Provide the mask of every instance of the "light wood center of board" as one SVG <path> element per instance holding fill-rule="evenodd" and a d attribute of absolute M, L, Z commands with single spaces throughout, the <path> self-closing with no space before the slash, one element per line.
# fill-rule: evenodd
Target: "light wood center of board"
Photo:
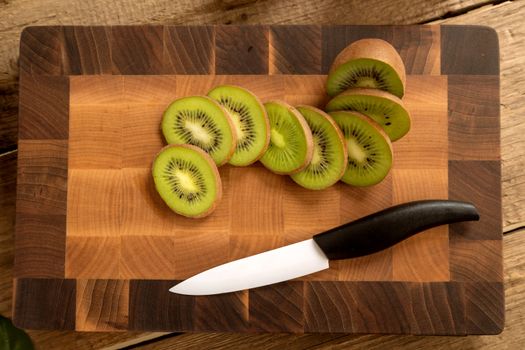
<path fill-rule="evenodd" d="M 165 145 L 160 130 L 161 115 L 174 98 L 205 93 L 218 84 L 237 84 L 252 90 L 264 102 L 276 98 L 294 104 L 309 104 L 322 107 L 327 100 L 324 94 L 325 76 L 311 75 L 203 76 L 75 76 L 70 78 L 70 126 L 69 137 L 66 278 L 149 279 L 183 279 L 214 265 L 308 238 L 317 233 L 392 205 L 418 199 L 447 199 L 448 192 L 447 76 L 409 76 L 404 101 L 412 116 L 412 129 L 406 137 L 394 144 L 394 166 L 389 176 L 379 185 L 362 189 L 339 184 L 323 191 L 312 191 L 301 188 L 286 176 L 274 175 L 259 164 L 244 168 L 225 166 L 220 168 L 224 193 L 222 202 L 211 216 L 197 220 L 183 218 L 171 212 L 154 191 L 150 168 L 154 155 Z M 442 226 L 417 236 L 386 251 L 364 258 L 332 263 L 330 269 L 304 278 L 319 280 L 449 281 L 448 226 Z"/>

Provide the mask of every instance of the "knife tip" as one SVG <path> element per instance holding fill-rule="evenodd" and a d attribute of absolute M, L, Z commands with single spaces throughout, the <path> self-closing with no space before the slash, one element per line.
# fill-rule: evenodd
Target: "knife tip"
<path fill-rule="evenodd" d="M 174 286 L 169 289 L 169 292 L 177 294 L 179 294 L 178 290 L 177 285 Z"/>

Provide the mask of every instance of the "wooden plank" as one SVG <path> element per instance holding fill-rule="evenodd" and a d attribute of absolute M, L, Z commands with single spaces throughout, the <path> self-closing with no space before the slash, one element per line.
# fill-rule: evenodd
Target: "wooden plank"
<path fill-rule="evenodd" d="M 494 6 L 487 6 L 455 18 L 451 18 L 438 22 L 444 24 L 459 24 L 488 25 L 494 28 L 498 34 L 501 57 L 500 56 L 501 97 L 500 101 L 501 111 L 501 143 L 503 210 L 503 225 L 506 230 L 525 226 L 525 197 L 521 194 L 525 193 L 525 174 L 522 170 L 525 166 L 525 140 L 522 136 L 525 132 L 525 119 L 515 117 L 525 115 L 525 104 L 522 97 L 524 89 L 525 76 L 521 67 L 523 63 L 523 57 L 519 53 L 525 49 L 525 45 L 522 39 L 525 34 L 525 28 L 521 25 L 525 9 L 521 0 L 516 2 L 507 2 Z"/>
<path fill-rule="evenodd" d="M 53 215 L 66 215 L 67 187 L 67 141 L 63 140 L 22 140 L 19 146 L 18 168 L 17 201 L 17 212 L 30 214 Z"/>
<path fill-rule="evenodd" d="M 249 318 L 252 330 L 259 332 L 304 332 L 304 283 L 299 281 L 291 281 L 254 289 L 249 291 Z"/>
<path fill-rule="evenodd" d="M 505 324 L 505 316 L 500 311 L 504 306 L 504 286 L 500 283 L 478 282 L 474 282 L 465 284 L 466 313 L 467 317 L 466 329 L 469 334 L 498 334 L 502 332 Z"/>
<path fill-rule="evenodd" d="M 474 282 L 478 281 L 497 282 L 502 281 L 503 277 L 502 250 L 502 240 L 471 240 L 460 237 L 460 235 L 455 235 L 451 237 L 450 248 L 450 278 L 454 281 L 467 281 Z"/>
<path fill-rule="evenodd" d="M 20 90 L 20 104 L 19 117 L 20 121 L 19 134 L 19 139 L 58 139 L 63 140 L 68 138 L 69 92 L 69 81 L 67 77 L 57 76 L 31 76 L 23 74 L 21 78 L 22 82 Z"/>
<path fill-rule="evenodd" d="M 20 45 L 20 71 L 28 75 L 50 75 L 59 76 L 63 74 L 64 38 L 62 28 L 58 26 L 49 26 L 44 29 L 33 27 L 26 28 L 21 34 Z"/>
<path fill-rule="evenodd" d="M 492 28 L 475 26 L 464 28 L 444 25 L 441 30 L 441 73 L 447 75 L 455 75 L 459 74 L 468 75 L 499 75 L 499 52 L 498 40 L 496 31 Z"/>
<path fill-rule="evenodd" d="M 75 324 L 76 304 L 75 300 L 76 292 L 76 280 L 58 279 L 27 279 L 16 279 L 14 289 L 15 293 L 14 300 L 13 322 L 19 327 L 24 328 L 64 330 L 71 330 L 75 329 Z"/>
<path fill-rule="evenodd" d="M 164 28 L 161 26 L 115 26 L 111 28 L 111 45 L 112 69 L 113 74 L 129 75 L 150 74 L 162 74 L 164 66 Z"/>
<path fill-rule="evenodd" d="M 268 54 L 269 46 L 269 30 L 267 26 L 252 26 L 248 27 L 234 26 L 220 26 L 216 28 L 215 47 L 215 70 L 216 74 L 268 74 L 269 70 Z"/>
<path fill-rule="evenodd" d="M 363 282 L 330 282 L 307 282 L 305 286 L 305 331 L 312 331 L 366 333 L 451 334 L 465 334 L 465 327 L 464 290 L 461 284 L 451 282 L 415 283 Z M 410 304 L 410 309 L 402 306 Z"/>
<path fill-rule="evenodd" d="M 18 136 L 18 107 L 19 99 L 18 82 L 13 80 L 9 81 L 3 81 L 4 78 L 0 72 L 0 152 L 2 153 L 7 152 L 13 149 L 17 142 Z"/>
<path fill-rule="evenodd" d="M 500 119 L 499 88 L 500 84 L 498 75 L 473 76 L 463 75 L 448 76 L 448 114 L 449 160 L 495 160 L 500 159 Z"/>
<path fill-rule="evenodd" d="M 0 169 L 0 314 L 10 318 L 11 310 L 13 279 L 14 247 L 14 236 L 16 191 L 16 180 L 17 154 L 16 150 L 0 156 L 0 161 L 2 165 Z"/>
<path fill-rule="evenodd" d="M 451 160 L 449 163 L 449 192 L 448 194 L 450 199 L 470 201 L 479 208 L 480 216 L 480 221 L 475 224 L 466 222 L 451 226 L 450 236 L 457 236 L 470 239 L 490 239 L 494 240 L 501 239 L 502 232 L 501 225 L 501 190 L 500 186 L 494 185 L 500 183 L 500 165 L 499 161 L 455 161 Z M 471 176 L 474 172 L 476 176 Z"/>
<path fill-rule="evenodd" d="M 209 26 L 187 27 L 189 26 L 170 26 L 165 32 L 165 41 L 164 74 L 213 74 L 215 66 L 215 31 L 213 27 Z"/>
<path fill-rule="evenodd" d="M 281 26 L 270 28 L 270 33 L 269 62 L 270 60 L 269 74 L 321 74 L 321 26 Z"/>
<path fill-rule="evenodd" d="M 112 68 L 110 45 L 111 37 L 111 29 L 107 27 L 84 26 L 84 27 L 74 26 L 76 27 L 67 27 L 63 28 L 64 36 L 64 48 L 63 69 L 64 75 L 101 74 L 111 74 Z"/>
<path fill-rule="evenodd" d="M 137 329 L 144 330 L 152 329 L 157 330 L 170 330 L 177 329 L 191 331 L 193 328 L 193 319 L 192 315 L 195 305 L 195 297 L 191 296 L 186 296 L 165 292 L 178 281 L 168 280 L 131 280 L 130 285 L 130 289 L 129 330 Z"/>
<path fill-rule="evenodd" d="M 195 297 L 195 307 L 192 313 L 194 326 L 196 330 L 203 331 L 225 331 L 244 332 L 249 329 L 248 294 L 247 290 L 233 293 L 222 294 L 216 295 Z"/>
<path fill-rule="evenodd" d="M 78 331 L 111 331 L 126 330 L 128 325 L 129 289 L 129 281 L 125 280 L 102 280 L 77 280 L 76 297 L 76 318 L 75 329 Z"/>

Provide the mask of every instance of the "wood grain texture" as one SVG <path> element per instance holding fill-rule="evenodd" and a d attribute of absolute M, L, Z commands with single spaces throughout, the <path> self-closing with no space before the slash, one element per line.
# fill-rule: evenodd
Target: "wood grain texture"
<path fill-rule="evenodd" d="M 203 331 L 231 331 L 238 332 L 247 331 L 249 327 L 249 322 L 248 305 L 249 301 L 248 296 L 248 291 L 239 291 L 239 292 L 207 296 L 201 296 L 195 297 L 195 308 L 193 312 L 194 322 L 194 328 Z"/>
<path fill-rule="evenodd" d="M 22 75 L 21 80 L 19 108 L 19 139 L 68 139 L 69 91 L 69 82 L 67 77 L 59 76 L 36 76 Z"/>
<path fill-rule="evenodd" d="M 111 42 L 111 31 L 109 27 L 95 26 L 86 26 L 84 27 L 77 26 L 73 27 L 63 27 L 64 37 L 64 47 L 63 70 L 65 75 L 102 74 L 111 74 L 112 70 L 111 52 L 110 48 Z"/>
<path fill-rule="evenodd" d="M 269 74 L 321 74 L 321 26 L 313 26 L 278 26 L 270 28 L 269 37 Z"/>
<path fill-rule="evenodd" d="M 99 237 L 93 236 L 67 236 L 66 241 L 65 274 L 66 278 L 91 279 L 117 279 L 120 277 L 119 268 L 119 263 L 121 252 L 121 243 L 119 237 L 113 237 L 103 236 Z"/>
<path fill-rule="evenodd" d="M 268 74 L 269 70 L 268 54 L 269 46 L 269 30 L 267 26 L 252 26 L 248 27 L 234 26 L 220 26 L 216 28 L 215 50 L 216 54 L 215 69 L 216 74 Z"/>
<path fill-rule="evenodd" d="M 179 252 L 175 248 L 175 238 L 168 236 L 150 236 L 143 235 L 139 236 L 125 236 L 121 237 L 120 269 L 119 278 L 130 279 L 173 279 L 175 276 L 175 255 Z"/>
<path fill-rule="evenodd" d="M 454 236 L 451 237 L 450 252 L 450 278 L 454 281 L 465 281 L 474 282 L 478 281 L 495 282 L 503 280 L 502 247 L 502 240 L 481 240 L 475 241 Z"/>
<path fill-rule="evenodd" d="M 304 329 L 304 283 L 299 281 L 290 281 L 286 282 L 249 290 L 249 318 L 252 330 L 259 332 L 302 332 Z"/>
<path fill-rule="evenodd" d="M 110 169 L 91 169 L 85 170 L 69 169 L 68 193 L 67 212 L 67 235 L 84 237 L 95 236 L 105 236 L 118 237 L 120 234 L 120 225 L 121 211 L 119 205 L 122 201 L 122 175 L 120 170 Z"/>
<path fill-rule="evenodd" d="M 199 224 L 161 214 L 164 209 L 153 216 L 142 208 L 157 212 L 162 203 L 151 197 L 144 203 L 139 201 L 146 195 L 155 195 L 145 161 L 153 155 L 153 146 L 163 145 L 157 128 L 163 104 L 174 96 L 205 93 L 218 82 L 248 84 L 267 98 L 293 99 L 309 98 L 322 87 L 320 75 L 292 78 L 290 74 L 268 75 L 275 51 L 283 32 L 275 34 L 269 26 L 215 28 L 215 71 L 229 74 L 209 77 L 201 74 L 154 78 L 143 74 L 159 74 L 164 71 L 150 70 L 152 65 L 163 68 L 167 59 L 165 42 L 167 27 L 115 27 L 111 28 L 112 73 L 136 75 L 119 79 L 108 76 L 107 87 L 102 75 L 90 82 L 81 78 L 73 79 L 71 85 L 81 90 L 72 93 L 68 135 L 72 144 L 69 153 L 69 192 L 67 249 L 65 271 L 66 277 L 85 279 L 133 279 L 130 288 L 130 329 L 141 329 L 147 320 L 152 323 L 144 330 L 249 330 L 249 294 L 196 298 L 180 311 L 192 314 L 191 322 L 182 313 L 173 317 L 131 314 L 145 311 L 143 306 L 132 306 L 135 299 L 144 304 L 145 295 L 162 295 L 163 279 L 182 279 L 228 260 L 240 250 L 229 252 L 232 247 L 252 247 L 248 242 L 252 237 L 269 234 L 276 238 L 271 244 L 290 243 L 342 223 L 345 205 L 356 206 L 352 200 L 342 203 L 341 194 L 345 185 L 338 185 L 323 193 L 303 191 L 287 178 L 271 174 L 260 165 L 245 169 L 226 167 L 220 173 L 225 177 L 223 205 L 217 210 L 219 222 L 211 217 Z M 328 271 L 305 278 L 306 282 L 329 286 L 335 294 L 355 298 L 355 308 L 373 304 L 362 312 L 390 316 L 365 326 L 365 319 L 352 319 L 352 308 L 346 308 L 332 324 L 322 324 L 332 306 L 326 301 L 315 301 L 318 293 L 305 291 L 305 304 L 313 304 L 310 319 L 304 308 L 305 319 L 289 326 L 299 332 L 297 324 L 310 331 L 382 332 L 428 334 L 465 334 L 465 298 L 450 299 L 450 293 L 464 293 L 460 283 L 420 284 L 414 282 L 449 281 L 448 228 L 444 227 L 428 233 L 418 241 L 406 242 L 386 252 L 347 264 L 335 262 Z M 448 177 L 447 110 L 447 79 L 431 75 L 434 68 L 424 68 L 428 61 L 435 67 L 434 32 L 425 53 L 405 50 L 413 69 L 427 76 L 411 76 L 406 98 L 408 107 L 419 112 L 411 134 L 429 133 L 410 140 L 399 150 L 402 155 L 412 149 L 420 149 L 420 153 L 405 156 L 395 167 L 385 186 L 379 187 L 377 193 L 387 194 L 385 198 L 370 201 L 371 205 L 385 205 L 426 198 L 448 198 Z M 448 305 L 449 313 L 425 318 L 428 302 L 439 308 Z M 129 53 L 145 45 L 147 49 L 139 60 L 129 61 Z M 155 309 L 161 308 L 160 303 L 176 305 L 180 300 L 160 298 Z M 135 142 L 136 131 L 144 129 L 147 136 Z M 310 79 L 313 87 L 294 90 L 292 84 L 307 85 Z M 97 266 L 94 262 L 103 261 L 107 256 L 119 258 Z M 146 221 L 165 218 L 152 228 Z M 346 298 L 338 298 L 335 304 L 347 305 Z M 247 64 L 253 69 L 240 78 Z M 437 153 L 437 158 L 428 160 L 426 155 Z M 371 36 L 379 29 L 368 26 Z M 427 141 L 433 139 L 446 140 L 438 144 Z M 240 34 L 241 41 L 233 41 L 234 34 Z M 320 323 L 312 316 L 320 312 Z M 220 223 L 217 231 L 210 222 Z M 236 59 L 225 60 L 232 52 Z M 310 27 L 309 34 L 315 33 L 315 27 Z M 158 228 L 171 235 L 159 234 Z M 105 149 L 112 149 L 107 159 Z M 487 255 L 489 261 L 498 255 Z M 215 314 L 204 314 L 211 309 Z M 428 89 L 430 96 L 422 95 Z M 399 297 L 392 302 L 391 295 Z M 400 28 L 400 32 L 413 30 Z"/>
<path fill-rule="evenodd" d="M 113 26 L 111 29 L 111 40 L 112 73 L 124 75 L 151 74 L 162 74 L 163 70 L 164 54 L 164 28 L 161 26 Z M 136 55 L 135 52 L 140 52 L 140 55 Z"/>
<path fill-rule="evenodd" d="M 500 118 L 499 95 L 499 76 L 490 75 L 480 76 L 455 75 L 448 78 L 448 107 L 449 121 L 448 125 L 449 139 L 449 159 L 458 160 L 496 160 L 500 158 Z M 478 142 L 481 137 L 484 142 Z"/>
<path fill-rule="evenodd" d="M 19 144 L 17 181 L 17 212 L 30 214 L 53 215 L 66 215 L 67 197 L 67 153 L 68 145 L 66 140 L 21 140 Z"/>
<path fill-rule="evenodd" d="M 411 118 L 410 132 L 404 137 L 393 144 L 393 169 L 445 169 L 448 158 L 447 145 L 447 80 L 446 76 L 416 75 L 407 77 L 406 92 L 403 102 Z"/>
<path fill-rule="evenodd" d="M 305 330 L 321 329 L 328 332 L 379 333 L 440 334 L 446 333 L 463 334 L 465 330 L 464 290 L 461 284 L 447 283 L 397 283 L 375 282 L 307 282 L 305 286 L 306 314 Z M 404 308 L 401 300 L 410 300 L 411 308 Z"/>
<path fill-rule="evenodd" d="M 213 26 L 197 26 L 193 27 L 183 26 L 170 26 L 165 31 L 165 45 L 164 74 L 213 74 L 215 66 L 215 31 Z"/>
<path fill-rule="evenodd" d="M 523 4 L 519 2 L 508 2 L 495 6 L 487 6 L 471 12 L 457 18 L 451 18 L 442 22 L 446 24 L 456 24 L 487 25 L 492 27 L 497 31 L 500 44 L 500 54 L 501 98 L 500 102 L 501 110 L 501 146 L 502 168 L 502 185 L 503 191 L 502 208 L 504 208 L 503 222 L 506 231 L 522 227 L 525 223 L 523 208 L 525 208 L 525 198 L 522 194 L 525 190 L 525 174 L 522 170 L 525 164 L 524 152 L 525 148 L 525 140 L 522 136 L 525 132 L 525 122 L 516 116 L 523 115 L 525 108 L 522 97 L 524 76 L 522 68 L 523 56 L 519 54 L 525 48 L 523 37 L 525 33 L 525 29 L 520 23 L 524 11 Z"/>
<path fill-rule="evenodd" d="M 14 240 L 15 238 L 13 232 L 15 231 L 16 181 L 17 155 L 16 151 L 11 152 L 0 156 L 0 160 L 2 164 L 0 171 L 0 206 L 3 210 L 0 210 L 0 314 L 10 318 L 12 310 L 12 299 L 14 267 L 15 244 Z"/>
<path fill-rule="evenodd" d="M 18 278 L 63 278 L 65 275 L 65 264 L 64 259 L 66 252 L 66 242 L 65 238 L 66 226 L 66 215 L 52 215 L 17 213 L 16 218 L 15 245 L 16 246 L 14 275 Z"/>
<path fill-rule="evenodd" d="M 125 280 L 99 280 L 77 280 L 76 297 L 76 316 L 75 329 L 78 331 L 103 331 L 126 330 L 128 323 L 129 291 L 129 281 Z"/>
<path fill-rule="evenodd" d="M 505 323 L 504 316 L 499 310 L 504 307 L 504 289 L 503 284 L 499 283 L 479 282 L 465 284 L 466 314 L 467 319 L 466 328 L 468 333 L 473 334 L 498 334 L 502 332 Z"/>
<path fill-rule="evenodd" d="M 49 26 L 44 28 L 32 27 L 26 28 L 21 32 L 20 47 L 20 72 L 32 75 L 51 75 L 58 76 L 63 74 L 64 38 L 62 28 L 58 26 Z"/>
<path fill-rule="evenodd" d="M 13 312 L 13 319 L 16 326 L 24 328 L 66 330 L 71 330 L 75 329 L 75 313 L 76 315 L 75 301 L 76 281 L 69 279 L 15 279 L 15 302 Z"/>
<path fill-rule="evenodd" d="M 165 292 L 174 285 L 178 281 L 154 280 L 130 280 L 130 289 L 129 330 L 170 330 L 177 329 L 189 331 L 193 330 L 193 313 L 195 302 L 195 297 L 191 296 L 186 296 Z"/>
<path fill-rule="evenodd" d="M 480 221 L 475 225 L 467 223 L 460 223 L 451 227 L 451 235 L 457 236 L 469 239 L 487 239 L 496 240 L 502 238 L 501 215 L 501 187 L 498 185 L 501 180 L 501 170 L 499 161 L 449 161 L 449 198 L 459 200 L 467 200 L 473 203 L 478 208 L 480 215 Z M 476 176 L 471 176 L 475 172 Z"/>
<path fill-rule="evenodd" d="M 498 37 L 496 31 L 490 27 L 474 26 L 463 28 L 444 25 L 441 31 L 441 70 L 442 74 L 451 75 L 457 74 L 472 75 L 499 75 L 499 48 Z"/>
<path fill-rule="evenodd" d="M 448 225 L 435 227 L 401 242 L 393 248 L 392 262 L 393 276 L 394 280 L 413 281 L 449 281 L 449 250 Z M 417 169 L 408 170 L 404 169 L 394 170 L 392 175 L 393 179 L 393 190 L 392 195 L 393 203 L 398 204 L 420 199 L 447 199 L 448 175 L 446 170 L 442 169 L 421 170 Z"/>

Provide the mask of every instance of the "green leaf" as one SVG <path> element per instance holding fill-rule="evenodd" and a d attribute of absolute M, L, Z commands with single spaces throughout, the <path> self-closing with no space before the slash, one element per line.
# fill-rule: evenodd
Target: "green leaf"
<path fill-rule="evenodd" d="M 33 350 L 34 348 L 33 344 L 31 340 L 27 334 L 22 330 L 14 326 L 10 320 L 0 315 L 0 350 Z"/>

